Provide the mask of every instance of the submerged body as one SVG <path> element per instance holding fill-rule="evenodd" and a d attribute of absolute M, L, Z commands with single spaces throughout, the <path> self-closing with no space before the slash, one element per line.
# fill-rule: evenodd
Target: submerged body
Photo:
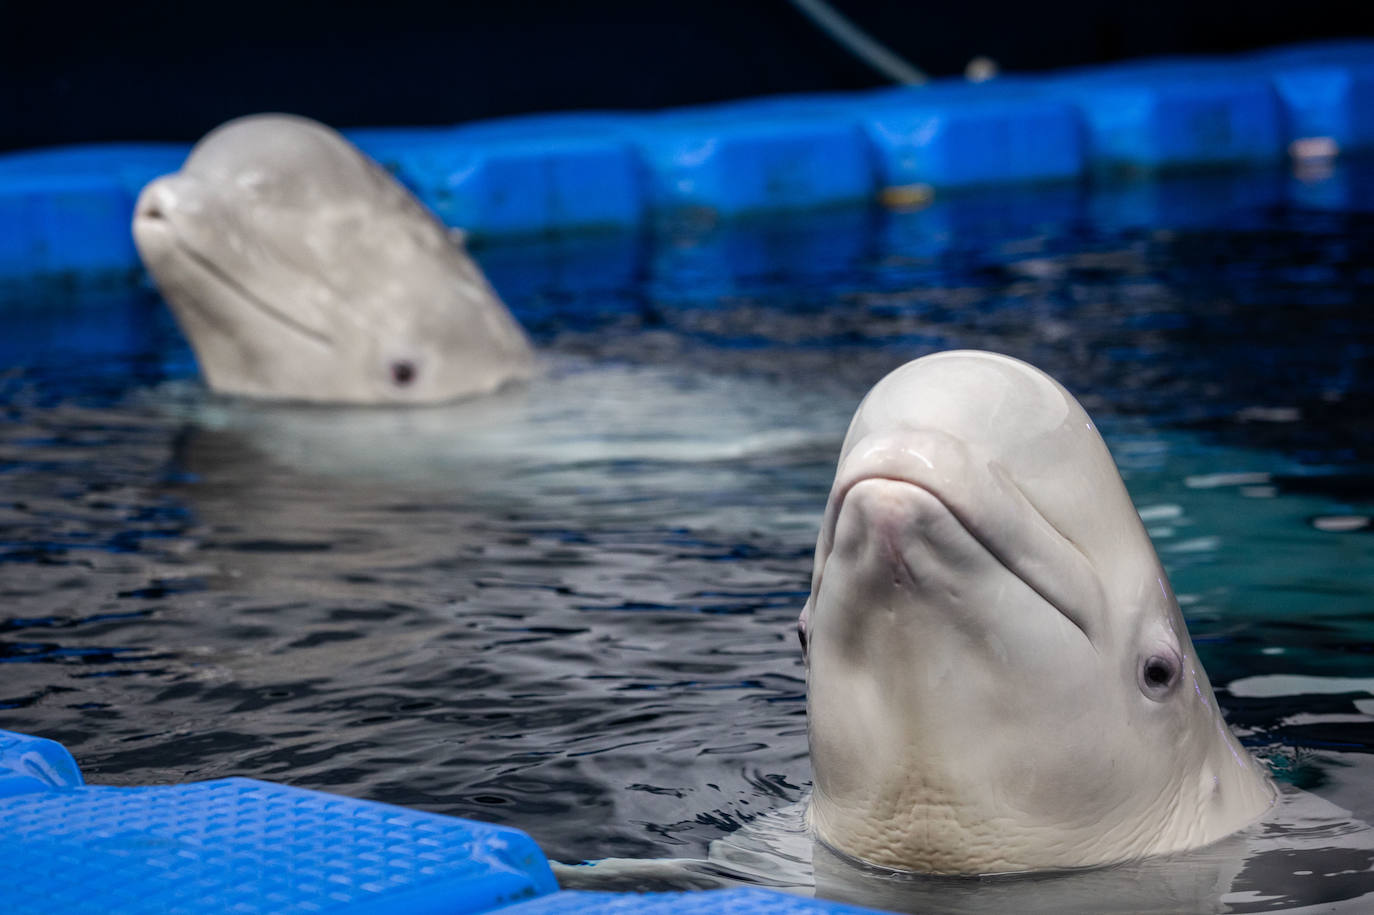
<path fill-rule="evenodd" d="M 207 384 L 219 392 L 269 399 L 351 404 L 432 403 L 487 393 L 533 373 L 533 355 L 527 339 L 474 262 L 434 216 L 399 183 L 336 132 L 308 119 L 283 115 L 260 115 L 233 120 L 211 132 L 193 149 L 181 171 L 152 181 L 139 196 L 132 229 L 141 258 L 192 344 Z"/>

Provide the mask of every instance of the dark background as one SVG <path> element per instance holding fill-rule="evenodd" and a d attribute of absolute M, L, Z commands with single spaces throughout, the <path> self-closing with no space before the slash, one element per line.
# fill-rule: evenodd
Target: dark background
<path fill-rule="evenodd" d="M 777 92 L 878 86 L 882 79 L 834 43 L 786 0 L 664 2 L 660 0 L 486 0 L 482 2 L 407 0 L 367 4 L 342 0 L 200 0 L 194 3 L 73 3 L 0 0 L 0 149 L 101 140 L 191 140 L 230 117 L 263 110 L 295 111 L 337 126 L 451 123 L 498 115 L 572 108 L 650 108 Z M 1104 3 L 1087 0 L 909 3 L 833 0 L 834 7 L 933 76 L 958 73 L 974 55 L 990 55 L 1006 70 L 1028 70 L 1168 53 L 1226 52 L 1316 38 L 1374 33 L 1374 3 L 1329 0 L 1248 3 L 1189 0 Z"/>

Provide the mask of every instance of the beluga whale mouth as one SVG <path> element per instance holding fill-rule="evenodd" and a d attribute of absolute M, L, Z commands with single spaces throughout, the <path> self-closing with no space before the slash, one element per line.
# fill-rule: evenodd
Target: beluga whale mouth
<path fill-rule="evenodd" d="M 837 474 L 818 541 L 817 572 L 822 572 L 843 517 L 848 521 L 878 512 L 882 518 L 870 519 L 869 532 L 885 536 L 895 564 L 909 577 L 916 575 L 920 559 L 907 560 L 903 544 L 924 525 L 958 526 L 969 539 L 1089 638 L 1090 629 L 1101 624 L 1104 597 L 1089 560 L 1075 543 L 1040 512 L 1005 467 L 994 458 L 980 455 L 966 441 L 937 428 L 905 430 L 901 435 L 873 434 L 857 442 Z M 852 510 L 844 514 L 847 498 Z"/>
<path fill-rule="evenodd" d="M 1095 866 L 1209 844 L 1257 819 L 1275 799 L 1272 782 L 1226 728 L 1161 565 L 1103 441 L 1077 400 L 1051 378 L 1019 360 L 990 353 L 956 350 L 919 359 L 893 371 L 869 392 L 850 423 L 817 543 L 811 593 L 799 623 L 807 663 L 809 732 L 815 786 L 808 815 L 816 839 L 843 856 L 880 867 L 937 874 L 983 874 Z"/>
<path fill-rule="evenodd" d="M 335 131 L 308 119 L 285 115 L 256 115 L 223 124 L 198 143 L 179 172 L 151 181 L 136 203 L 132 229 L 141 258 L 192 345 L 207 383 L 218 392 L 262 398 L 352 404 L 433 403 L 486 393 L 532 374 L 534 357 L 526 337 L 470 257 L 431 213 L 393 178 Z"/>

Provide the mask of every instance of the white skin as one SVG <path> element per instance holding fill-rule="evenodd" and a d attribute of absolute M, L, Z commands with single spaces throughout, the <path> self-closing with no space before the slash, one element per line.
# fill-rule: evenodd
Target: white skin
<path fill-rule="evenodd" d="M 137 202 L 132 228 L 140 256 L 191 342 L 208 385 L 221 392 L 252 397 L 332 403 L 432 403 L 486 393 L 532 374 L 533 354 L 525 336 L 462 246 L 405 188 L 333 130 L 307 119 L 283 115 L 260 115 L 229 122 L 207 135 L 192 151 L 181 171 L 150 182 Z"/>
<path fill-rule="evenodd" d="M 1272 782 L 1226 727 L 1163 569 L 1101 437 L 1078 402 L 1051 378 L 1022 362 L 995 354 L 965 351 L 938 354 L 906 364 L 879 382 L 860 405 L 845 439 L 817 547 L 811 595 L 800 620 L 807 657 L 809 731 L 815 785 L 808 817 L 817 839 L 844 855 L 893 869 L 945 874 L 997 873 L 1100 865 L 1209 844 L 1256 820 L 1276 798 Z"/>

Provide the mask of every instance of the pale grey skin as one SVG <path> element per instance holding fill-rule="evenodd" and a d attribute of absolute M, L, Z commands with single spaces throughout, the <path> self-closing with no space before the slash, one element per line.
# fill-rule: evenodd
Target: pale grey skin
<path fill-rule="evenodd" d="M 922 358 L 894 370 L 869 392 L 850 423 L 818 540 L 811 593 L 800 622 L 807 648 L 809 738 L 815 780 L 808 821 L 819 842 L 862 863 L 930 874 L 991 874 L 1102 865 L 1208 845 L 1248 825 L 1272 805 L 1277 794 L 1265 770 L 1238 744 L 1222 717 L 1161 564 L 1105 445 L 1081 405 L 1053 379 L 1019 360 L 985 352 L 955 351 Z"/>
<path fill-rule="evenodd" d="M 481 395 L 532 375 L 535 360 L 527 338 L 463 247 L 426 208 L 386 172 L 331 128 L 301 117 L 271 114 L 231 120 L 197 143 L 180 171 L 154 180 L 140 193 L 133 221 L 133 236 L 143 261 L 192 344 L 207 384 L 216 391 L 255 398 L 348 404 L 423 404 Z"/>

